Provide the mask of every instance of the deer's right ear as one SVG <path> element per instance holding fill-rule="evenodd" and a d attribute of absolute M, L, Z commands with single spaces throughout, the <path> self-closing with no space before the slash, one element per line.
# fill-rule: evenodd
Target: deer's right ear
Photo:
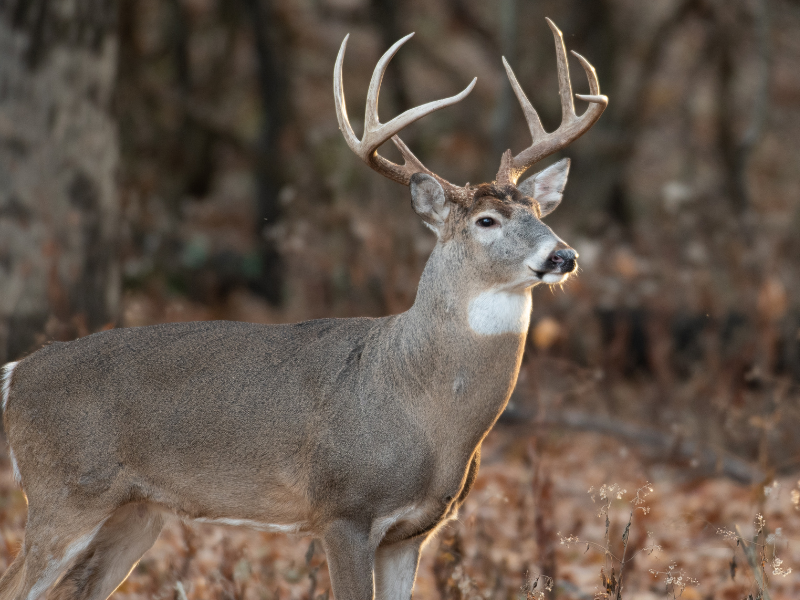
<path fill-rule="evenodd" d="M 430 228 L 441 238 L 446 220 L 449 214 L 450 210 L 443 188 L 435 178 L 425 173 L 415 173 L 410 180 L 410 187 L 413 208 L 422 219 L 426 225 Z"/>
<path fill-rule="evenodd" d="M 520 192 L 537 200 L 543 217 L 551 213 L 560 203 L 567 180 L 571 159 L 565 158 L 530 177 L 516 187 Z"/>

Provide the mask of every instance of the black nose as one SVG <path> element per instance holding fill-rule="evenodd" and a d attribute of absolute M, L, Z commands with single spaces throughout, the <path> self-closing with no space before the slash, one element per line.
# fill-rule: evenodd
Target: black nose
<path fill-rule="evenodd" d="M 555 271 L 565 273 L 569 273 L 575 270 L 576 266 L 575 260 L 577 259 L 578 255 L 572 248 L 563 248 L 553 252 L 548 258 L 548 262 L 552 265 Z"/>
<path fill-rule="evenodd" d="M 561 249 L 552 253 L 549 260 L 555 264 L 559 264 L 564 262 L 573 261 L 577 258 L 577 253 L 572 249 Z"/>

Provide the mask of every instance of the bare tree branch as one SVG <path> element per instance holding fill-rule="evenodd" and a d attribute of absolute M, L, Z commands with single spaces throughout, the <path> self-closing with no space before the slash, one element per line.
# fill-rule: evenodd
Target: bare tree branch
<path fill-rule="evenodd" d="M 758 468 L 738 458 L 723 450 L 712 448 L 698 441 L 598 415 L 571 411 L 549 414 L 541 418 L 519 412 L 505 411 L 502 421 L 511 424 L 529 423 L 539 428 L 549 428 L 558 427 L 571 430 L 598 433 L 638 447 L 646 451 L 649 457 L 654 460 L 668 462 L 692 461 L 694 473 L 710 476 L 721 475 L 740 483 L 748 485 L 763 482 L 767 475 Z"/>

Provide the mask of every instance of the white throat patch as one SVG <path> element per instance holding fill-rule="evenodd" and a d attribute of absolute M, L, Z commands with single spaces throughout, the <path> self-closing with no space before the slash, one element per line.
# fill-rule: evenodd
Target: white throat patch
<path fill-rule="evenodd" d="M 470 301 L 468 312 L 468 320 L 470 328 L 476 333 L 482 335 L 497 335 L 507 333 L 523 334 L 527 332 L 529 326 L 532 303 L 530 290 L 520 293 L 513 293 L 504 291 L 490 290 L 480 294 Z"/>

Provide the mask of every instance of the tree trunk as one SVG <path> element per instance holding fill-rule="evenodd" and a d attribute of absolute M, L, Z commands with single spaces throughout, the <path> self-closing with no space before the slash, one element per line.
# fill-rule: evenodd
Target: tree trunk
<path fill-rule="evenodd" d="M 50 339 L 64 340 L 90 333 L 116 322 L 121 287 L 115 241 L 118 231 L 119 202 L 116 182 L 118 143 L 111 105 L 117 66 L 116 3 L 112 0 L 0 0 L 0 127 L 0 363 L 14 359 Z"/>

